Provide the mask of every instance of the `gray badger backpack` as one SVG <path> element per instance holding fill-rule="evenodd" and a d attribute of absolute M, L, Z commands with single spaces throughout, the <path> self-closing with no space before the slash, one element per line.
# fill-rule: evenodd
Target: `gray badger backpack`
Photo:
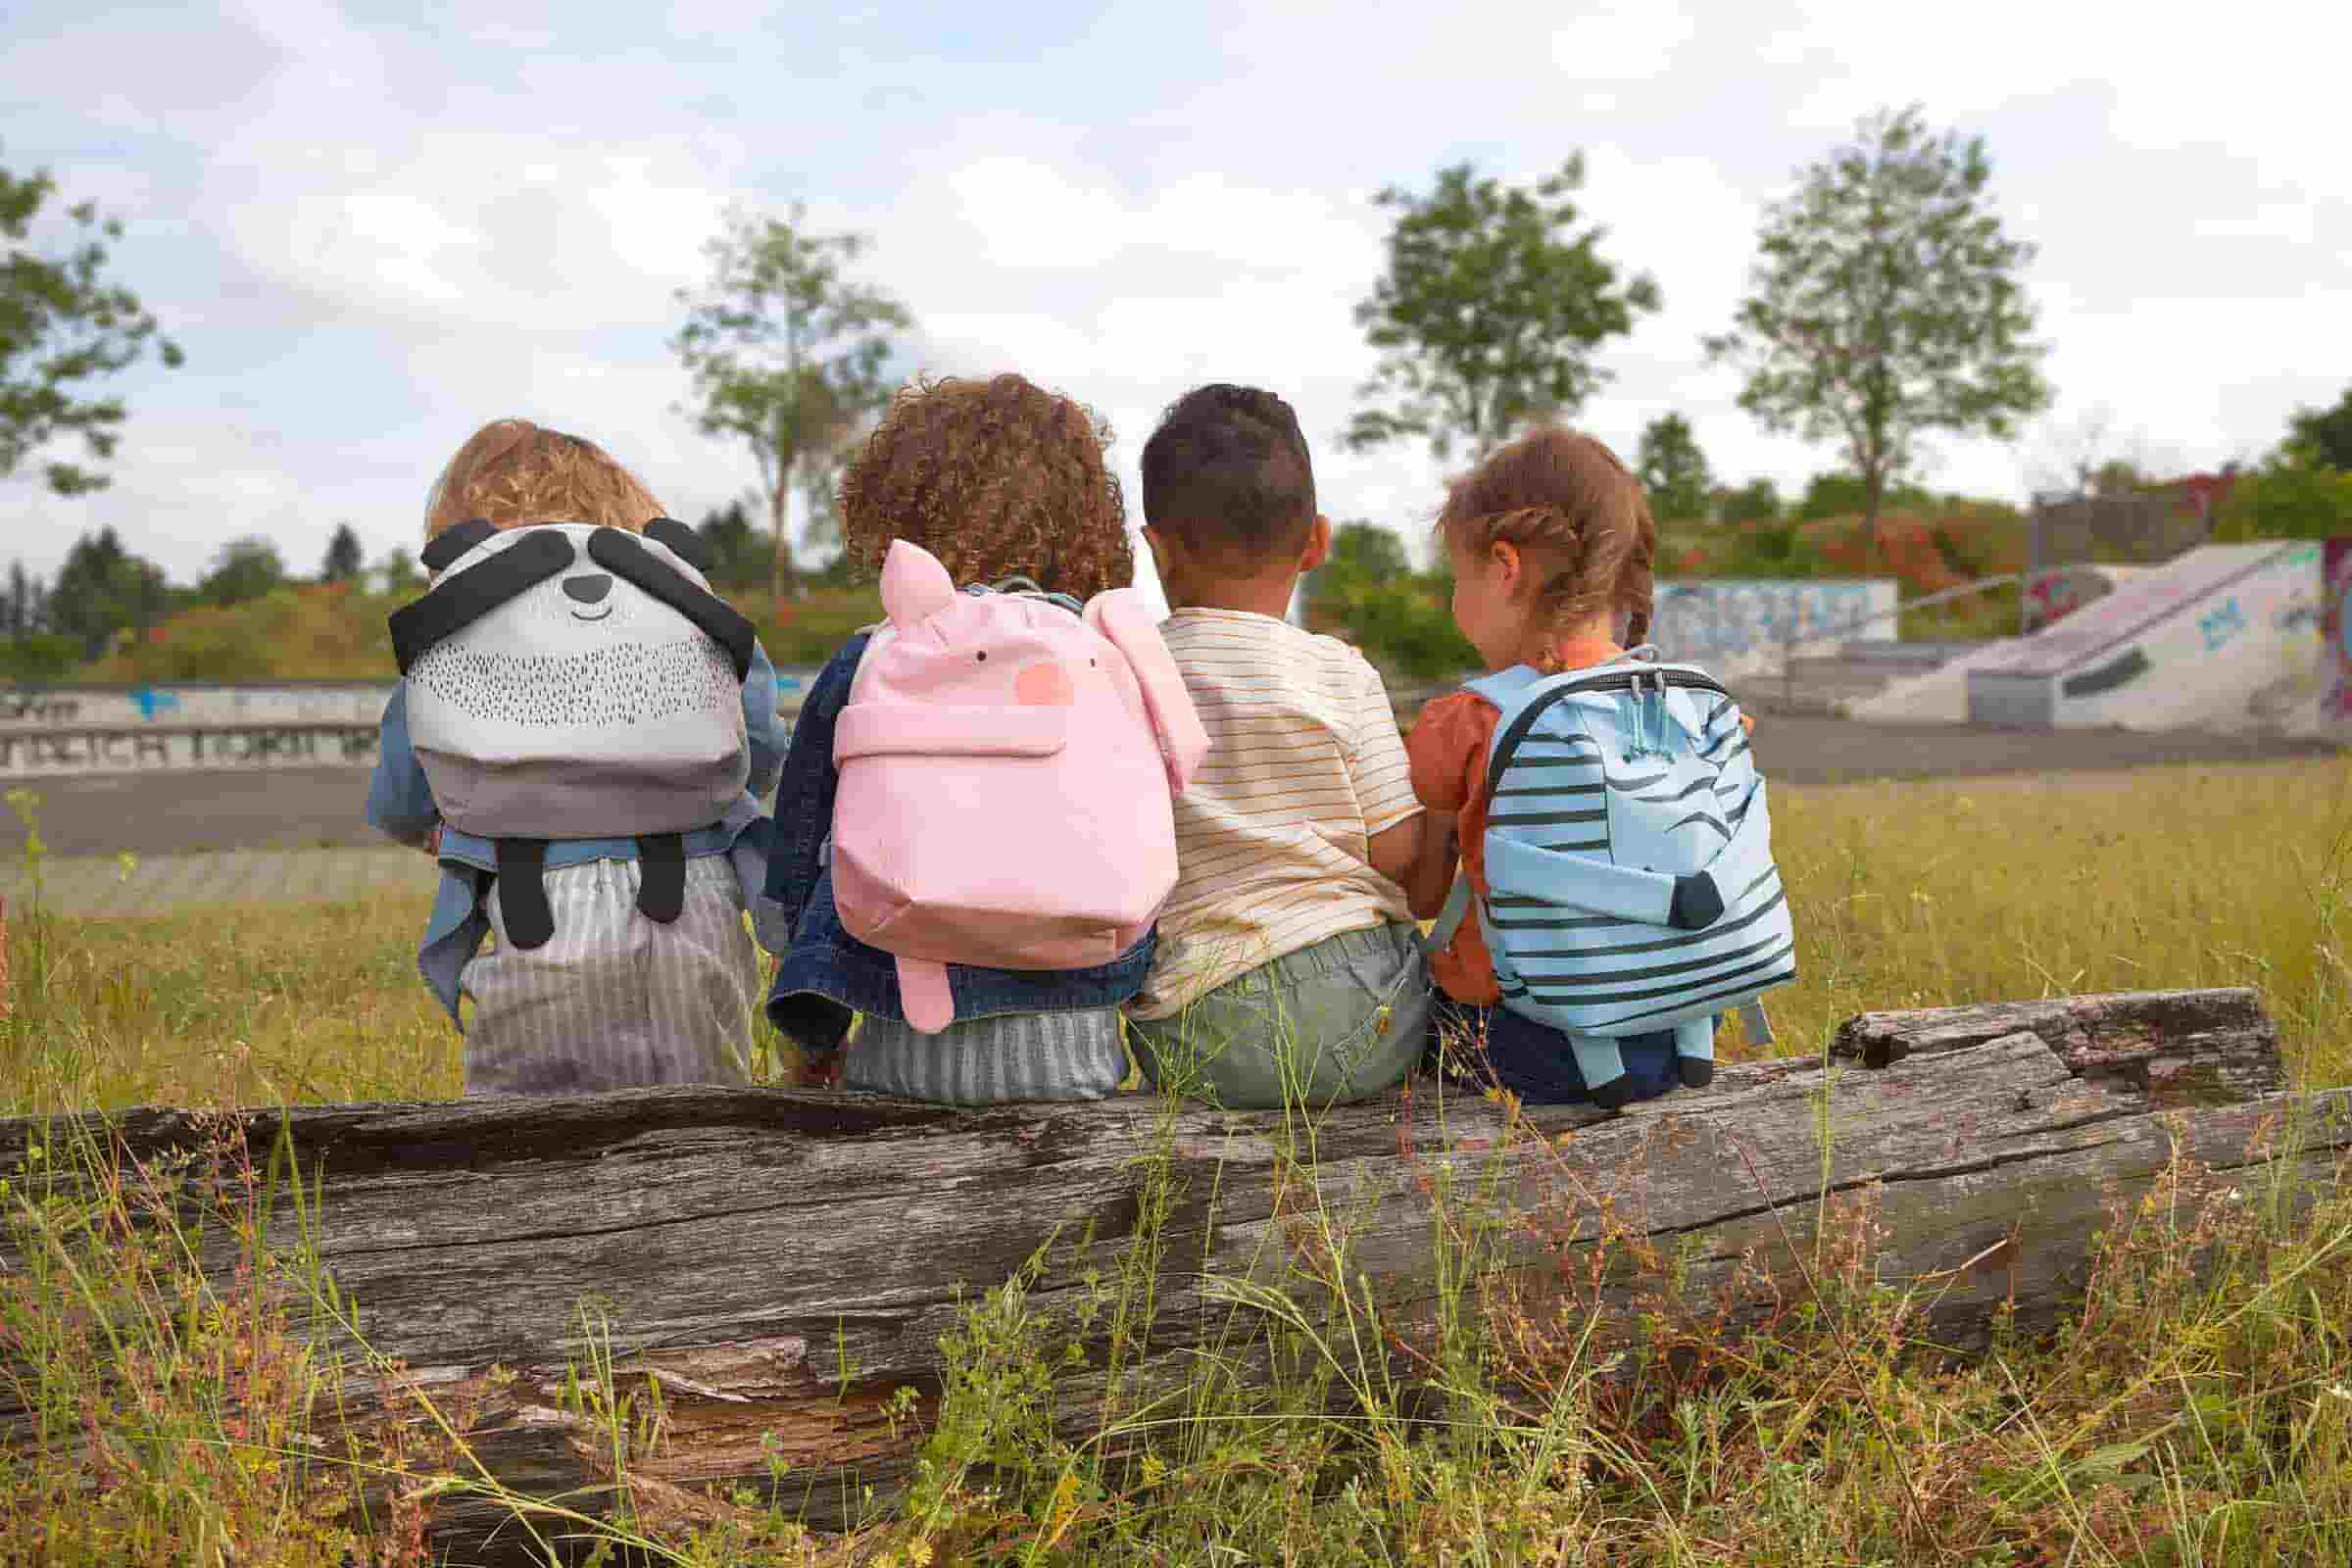
<path fill-rule="evenodd" d="M 1751 1033 L 1767 1038 L 1757 998 L 1795 977 L 1793 930 L 1771 848 L 1766 793 L 1729 690 L 1697 666 L 1657 662 L 1645 648 L 1615 663 L 1545 677 L 1522 666 L 1466 685 L 1499 710 L 1486 767 L 1492 801 L 1483 847 L 1489 894 L 1477 909 L 1504 1006 L 1563 1032 L 1598 1103 L 1617 1102 L 1607 1088 L 1625 1071 L 1615 1042 L 1628 1035 L 1672 1030 L 1689 1085 L 1711 1078 L 1713 1018 L 1734 1008 L 1746 1011 Z M 1432 943 L 1442 948 L 1470 903 L 1466 879 L 1458 883 Z"/>
<path fill-rule="evenodd" d="M 638 908 L 656 921 L 675 921 L 684 904 L 683 833 L 715 823 L 740 797 L 748 779 L 749 754 L 741 693 L 756 641 L 750 622 L 711 592 L 700 568 L 701 543 L 683 523 L 661 517 L 639 535 L 609 527 L 561 522 L 501 530 L 480 519 L 460 523 L 428 543 L 420 559 L 431 573 L 430 591 L 389 616 L 415 751 L 442 817 L 458 830 L 494 841 L 509 938 L 523 949 L 540 947 L 554 932 L 541 875 L 548 839 L 635 837 L 643 868 Z"/>

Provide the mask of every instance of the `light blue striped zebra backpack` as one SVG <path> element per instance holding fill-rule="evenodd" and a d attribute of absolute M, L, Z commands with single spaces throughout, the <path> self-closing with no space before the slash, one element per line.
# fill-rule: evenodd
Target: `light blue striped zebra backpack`
<path fill-rule="evenodd" d="M 1618 1039 L 1672 1028 L 1683 1083 L 1695 1087 L 1711 1080 L 1715 1021 L 1725 1011 L 1743 1010 L 1751 1036 L 1769 1040 L 1758 997 L 1794 977 L 1793 926 L 1771 852 L 1766 795 L 1730 692 L 1696 665 L 1656 662 L 1656 649 L 1645 646 L 1609 664 L 1545 677 L 1523 665 L 1466 684 L 1499 710 L 1486 768 L 1493 799 L 1484 842 L 1489 898 L 1474 901 L 1466 877 L 1458 881 L 1431 938 L 1431 951 L 1443 951 L 1473 901 L 1505 1006 L 1567 1034 L 1580 1072 L 1597 1103 L 1615 1109 L 1630 1095 Z"/>

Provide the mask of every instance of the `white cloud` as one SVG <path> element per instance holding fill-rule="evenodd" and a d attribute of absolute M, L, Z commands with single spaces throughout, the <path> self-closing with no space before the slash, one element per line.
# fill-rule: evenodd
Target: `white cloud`
<path fill-rule="evenodd" d="M 2270 446 L 2291 408 L 2341 392 L 2352 305 L 2336 265 L 2352 248 L 2332 122 L 2348 24 L 2316 8 L 2252 5 L 2200 31 L 2003 0 L 1922 31 L 1914 15 L 1853 1 L 1740 10 L 1620 3 L 1551 13 L 1488 2 L 1377 16 L 1341 3 L 1006 19 L 1021 34 L 966 40 L 892 6 L 850 24 L 730 0 L 685 0 L 658 20 L 660 42 L 545 6 L 469 24 L 465 38 L 361 25 L 323 2 L 258 0 L 229 15 L 88 21 L 57 0 L 49 17 L 12 14 L 0 34 L 24 80 L 106 83 L 53 108 L 21 106 L 6 149 L 130 219 L 123 273 L 191 354 L 188 369 L 123 378 L 133 412 L 114 491 L 59 502 L 21 480 L 0 490 L 0 525 L 33 567 L 52 569 L 78 529 L 109 521 L 184 580 L 228 537 L 265 530 L 307 569 L 336 520 L 353 519 L 372 553 L 413 541 L 426 482 L 479 419 L 518 411 L 605 440 L 689 516 L 741 491 L 751 465 L 672 411 L 687 389 L 662 342 L 725 207 L 809 201 L 812 224 L 873 235 L 861 270 L 914 309 L 910 362 L 946 372 L 1020 368 L 1109 415 L 1136 514 L 1135 456 L 1163 405 L 1200 379 L 1254 380 L 1292 399 L 1314 443 L 1326 511 L 1423 531 L 1444 475 L 1418 449 L 1348 454 L 1335 440 L 1372 360 L 1349 316 L 1378 270 L 1386 219 L 1369 196 L 1461 159 L 1520 180 L 1588 150 L 1587 216 L 1608 226 L 1605 255 L 1659 279 L 1666 307 L 1601 355 L 1619 378 L 1585 413 L 1590 427 L 1630 454 L 1646 420 L 1682 411 L 1725 478 L 1769 474 L 1790 490 L 1837 454 L 1765 434 L 1735 407 L 1737 381 L 1698 353 L 1741 294 L 1761 210 L 1872 107 L 1922 100 L 1931 122 L 1987 135 L 1999 211 L 2040 249 L 2030 276 L 2064 411 L 2104 403 L 2166 457 L 2203 465 Z M 1937 442 L 1936 485 L 2023 495 L 2026 445 Z"/>

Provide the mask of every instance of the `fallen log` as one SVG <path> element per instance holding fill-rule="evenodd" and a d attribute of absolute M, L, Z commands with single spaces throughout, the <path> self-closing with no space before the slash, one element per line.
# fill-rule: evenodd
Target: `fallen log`
<path fill-rule="evenodd" d="M 1150 1101 L 965 1112 L 844 1094 L 673 1089 L 536 1101 L 299 1107 L 243 1114 L 250 1148 L 289 1152 L 320 1200 L 306 1219 L 319 1260 L 358 1307 L 367 1348 L 407 1368 L 391 1379 L 341 1327 L 325 1331 L 347 1357 L 344 1400 L 358 1419 L 406 1409 L 414 1389 L 464 1414 L 474 1454 L 511 1489 L 543 1498 L 598 1486 L 598 1436 L 560 1396 L 566 1369 L 595 1348 L 580 1304 L 596 1298 L 616 1383 L 661 1391 L 664 1433 L 633 1472 L 656 1486 L 771 1485 L 814 1525 L 836 1525 L 901 1482 L 944 1383 L 940 1341 L 971 1299 L 1037 1260 L 1028 1306 L 1074 1332 L 1090 1358 L 1061 1384 L 1066 1419 L 1085 1431 L 1104 1383 L 1106 1320 L 1079 1329 L 1099 1279 L 1138 1265 L 1156 1273 L 1157 1312 L 1126 1370 L 1145 1388 L 1182 1385 L 1204 1325 L 1232 1320 L 1233 1280 L 1302 1291 L 1323 1260 L 1316 1215 L 1347 1215 L 1349 1274 L 1370 1277 L 1389 1311 L 1408 1318 L 1435 1297 L 1432 1205 L 1479 1187 L 1529 1222 L 1501 1233 L 1499 1262 L 1538 1288 L 1613 1232 L 1672 1248 L 1690 1292 L 1756 1290 L 1798 1269 L 1824 1198 L 1870 1200 L 1878 1279 L 1922 1287 L 1938 1330 L 1965 1337 L 2005 1306 L 2026 1326 L 2050 1323 L 2081 1284 L 2088 1242 L 2117 1200 L 2145 1190 L 2177 1154 L 2223 1173 L 2267 1164 L 2324 1183 L 2352 1140 L 2352 1095 L 2287 1095 L 2272 1023 L 2246 990 L 2131 994 L 1862 1015 L 1840 1027 L 1824 1057 L 1725 1065 L 1714 1085 L 1604 1118 L 1584 1107 L 1523 1112 L 1417 1083 L 1411 1096 L 1307 1117 L 1162 1111 Z M 110 1119 L 119 1155 L 150 1162 L 214 1135 L 202 1117 L 145 1108 Z M 439 1545 L 476 1561 L 503 1510 L 460 1497 L 437 1517 Z M 14 1169 L 50 1123 L 0 1121 L 0 1168 Z M 0 1441 L 24 1441 L 24 1411 L 0 1408 Z M 1624 1305 L 1633 1287 L 1615 1282 L 1599 1303 Z"/>

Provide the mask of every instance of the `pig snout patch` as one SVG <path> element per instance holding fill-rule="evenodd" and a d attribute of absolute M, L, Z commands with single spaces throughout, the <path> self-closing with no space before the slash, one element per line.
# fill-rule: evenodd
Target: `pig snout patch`
<path fill-rule="evenodd" d="M 1022 706 L 1045 707 L 1066 707 L 1075 705 L 1076 693 L 1069 675 L 1058 661 L 1048 660 L 1029 664 L 1018 672 L 1013 685 L 1015 700 Z"/>

